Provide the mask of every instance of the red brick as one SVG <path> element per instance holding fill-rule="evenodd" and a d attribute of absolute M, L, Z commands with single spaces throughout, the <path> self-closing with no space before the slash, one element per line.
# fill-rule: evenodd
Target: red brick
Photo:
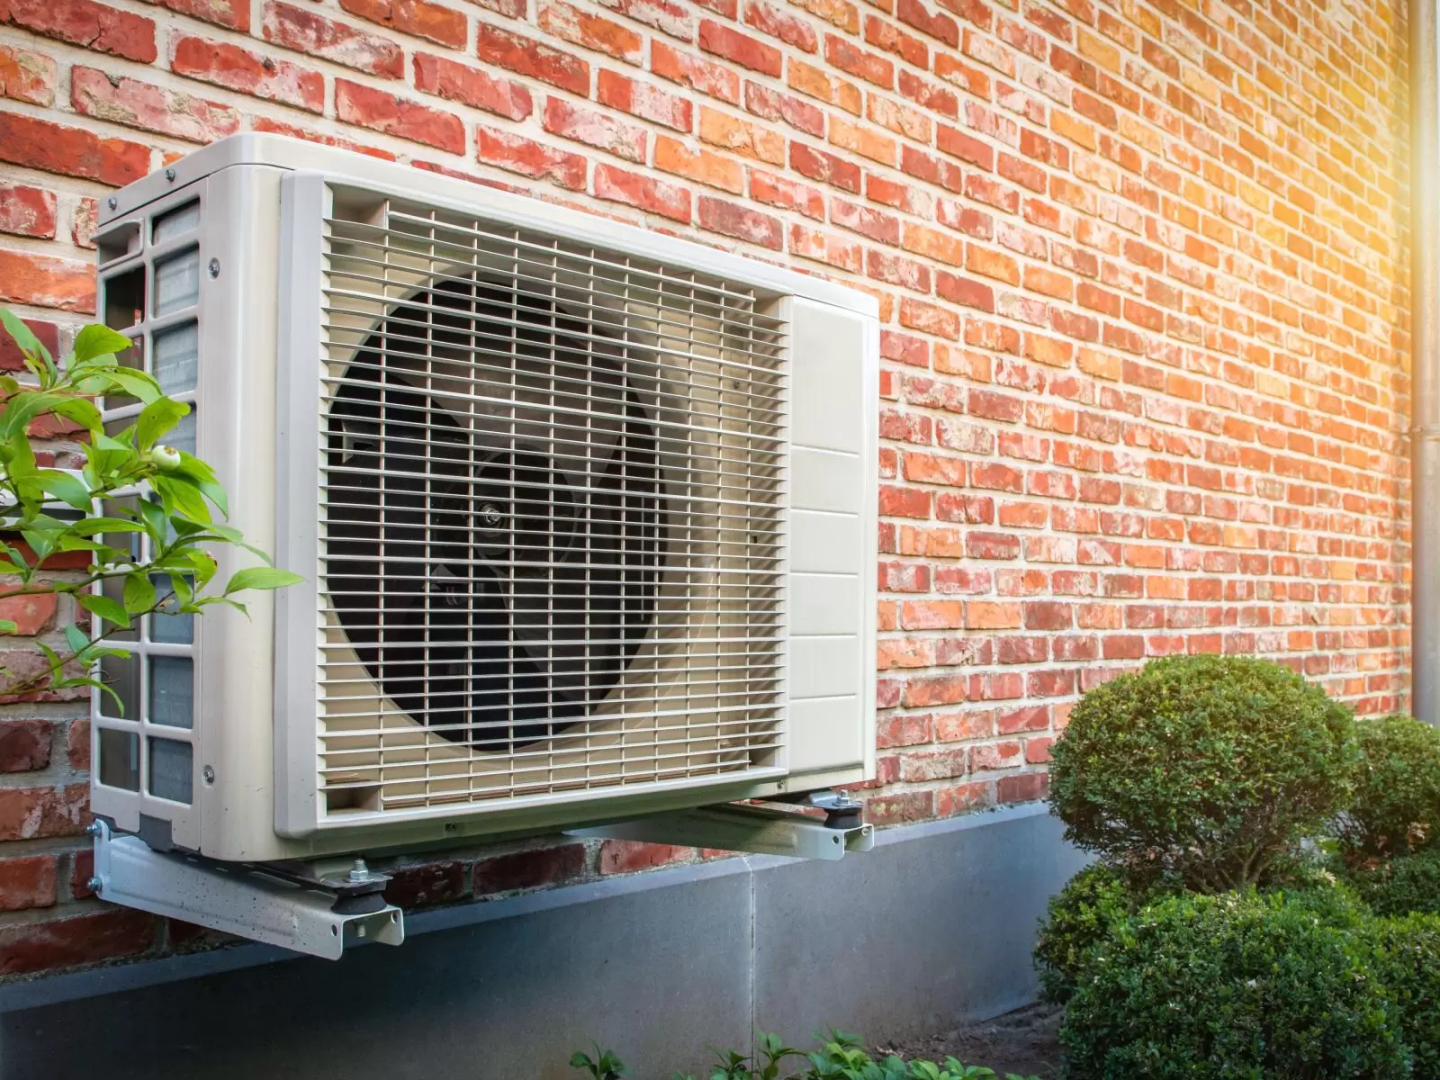
<path fill-rule="evenodd" d="M 133 79 L 108 76 L 98 70 L 76 66 L 71 72 L 72 104 L 78 114 L 205 144 L 238 131 L 241 118 L 235 109 Z"/>
<path fill-rule="evenodd" d="M 0 98 L 7 98 L 50 107 L 54 102 L 57 72 L 54 60 L 47 56 L 29 51 L 0 44 Z"/>
<path fill-rule="evenodd" d="M 528 89 L 520 83 L 494 77 L 483 71 L 445 58 L 418 52 L 414 59 L 414 81 L 416 89 L 514 120 L 524 119 L 531 114 L 533 107 L 532 97 Z"/>
<path fill-rule="evenodd" d="M 607 19 L 582 11 L 558 0 L 542 0 L 537 23 L 544 32 L 578 46 L 600 52 L 625 62 L 638 65 L 643 58 L 643 37 L 628 28 Z"/>
<path fill-rule="evenodd" d="M 783 11 L 762 0 L 747 0 L 744 11 L 744 22 L 753 28 L 803 51 L 813 53 L 818 50 L 818 40 L 814 27 L 807 21 Z"/>
<path fill-rule="evenodd" d="M 597 101 L 602 104 L 683 132 L 690 132 L 693 127 L 693 105 L 689 100 L 607 69 L 602 69 L 597 76 Z"/>
<path fill-rule="evenodd" d="M 123 139 L 101 138 L 88 131 L 62 126 L 25 116 L 0 112 L 0 159 L 13 164 L 67 176 L 96 180 L 114 186 L 130 183 L 149 172 L 151 154 L 147 147 Z"/>
<path fill-rule="evenodd" d="M 583 96 L 588 96 L 590 83 L 590 67 L 584 60 L 533 40 L 501 29 L 482 21 L 477 28 L 477 51 L 480 59 L 505 68 L 518 74 L 539 80 Z"/>
<path fill-rule="evenodd" d="M 572 190 L 582 190 L 585 186 L 587 166 L 586 156 L 533 141 L 520 135 L 480 125 L 476 128 L 478 160 L 535 179 L 546 180 Z"/>
<path fill-rule="evenodd" d="M 697 203 L 697 220 L 702 228 L 776 250 L 783 246 L 783 234 L 780 219 L 744 206 L 707 196 L 701 194 Z"/>
<path fill-rule="evenodd" d="M 26 319 L 22 321 L 54 358 L 59 356 L 58 329 L 53 323 L 39 320 Z M 0 331 L 0 371 L 19 371 L 24 369 L 23 357 L 18 347 L 8 333 Z"/>
<path fill-rule="evenodd" d="M 13 773 L 39 770 L 47 767 L 51 758 L 52 726 L 48 721 L 36 719 L 0 721 L 0 773 Z"/>
<path fill-rule="evenodd" d="M 383 78 L 399 79 L 404 77 L 404 55 L 399 45 L 385 36 L 369 33 L 301 8 L 274 0 L 269 0 L 263 10 L 263 35 L 266 41 Z"/>
<path fill-rule="evenodd" d="M 88 807 L 89 790 L 87 783 L 64 787 L 0 788 L 0 841 L 38 839 L 81 834 L 89 820 Z"/>
<path fill-rule="evenodd" d="M 601 842 L 599 857 L 599 872 L 603 875 L 629 873 L 672 864 L 686 860 L 693 852 L 693 848 L 639 842 L 616 839 L 607 839 Z"/>
<path fill-rule="evenodd" d="M 248 32 L 250 28 L 250 0 L 146 0 L 176 13 L 192 17 L 231 29 Z"/>
<path fill-rule="evenodd" d="M 0 250 L 0 300 L 86 313 L 93 313 L 95 306 L 95 281 L 93 268 L 88 264 L 48 256 Z M 0 119 L 0 131 L 5 126 Z"/>
<path fill-rule="evenodd" d="M 826 151 L 814 149 L 797 142 L 791 142 L 789 155 L 790 167 L 807 178 L 858 194 L 861 188 L 862 172 L 858 166 Z"/>
<path fill-rule="evenodd" d="M 644 129 L 624 123 L 607 114 L 580 107 L 558 98 L 547 98 L 543 119 L 543 127 L 548 132 L 602 150 L 631 161 L 644 163 L 647 151 L 647 134 Z"/>
<path fill-rule="evenodd" d="M 468 891 L 467 868 L 457 860 L 389 870 L 390 878 L 384 893 L 386 901 L 406 909 L 410 909 L 447 903 L 463 898 Z"/>
<path fill-rule="evenodd" d="M 460 119 L 451 113 L 439 111 L 394 95 L 343 79 L 335 79 L 336 116 L 339 120 L 458 154 L 465 151 L 465 134 Z"/>
<path fill-rule="evenodd" d="M 11 911 L 50 907 L 57 901 L 57 859 L 52 854 L 25 857 L 0 859 L 0 910 Z"/>
<path fill-rule="evenodd" d="M 886 89 L 893 89 L 895 78 L 893 61 L 858 48 L 846 40 L 835 35 L 827 35 L 825 42 L 825 57 L 827 62 L 834 67 Z"/>
<path fill-rule="evenodd" d="M 422 38 L 453 48 L 464 48 L 467 37 L 466 18 L 462 12 L 423 0 L 340 0 L 341 8 L 347 13 L 404 34 Z"/>
<path fill-rule="evenodd" d="M 780 77 L 782 62 L 779 49 L 711 20 L 702 20 L 699 27 L 698 43 L 703 51 L 720 56 L 741 66 L 774 77 Z"/>
<path fill-rule="evenodd" d="M 996 799 L 1001 804 L 1035 801 L 1046 798 L 1049 788 L 1049 774 L 1041 771 L 1001 777 L 997 782 Z"/>
<path fill-rule="evenodd" d="M 118 909 L 50 922 L 26 923 L 0 927 L 0 975 L 20 975 L 46 972 L 147 952 L 154 942 L 154 916 L 134 910 Z"/>
<path fill-rule="evenodd" d="M 681 0 L 600 0 L 602 5 L 639 23 L 651 27 L 678 39 L 687 41 L 694 40 L 694 15 L 689 5 Z"/>
<path fill-rule="evenodd" d="M 37 34 L 144 64 L 154 63 L 157 57 L 154 22 L 147 18 L 91 0 L 5 0 L 0 7 L 0 21 Z"/>
<path fill-rule="evenodd" d="M 551 886 L 582 876 L 585 868 L 585 849 L 583 844 L 566 844 L 546 849 L 496 856 L 482 860 L 476 864 L 473 873 L 473 886 L 475 895 L 480 896 Z"/>
<path fill-rule="evenodd" d="M 230 44 L 175 33 L 171 46 L 171 69 L 178 74 L 269 100 L 319 113 L 324 107 L 324 79 L 320 73 L 285 61 L 276 61 Z"/>
<path fill-rule="evenodd" d="M 338 136 L 318 132 L 264 117 L 256 117 L 253 121 L 255 131 L 278 134 L 340 148 L 390 161 L 397 160 L 396 155 L 391 152 L 366 143 Z"/>
<path fill-rule="evenodd" d="M 69 726 L 67 736 L 67 758 L 71 767 L 81 771 L 88 771 L 90 767 L 90 722 L 86 720 L 73 720 Z"/>
<path fill-rule="evenodd" d="M 745 183 L 745 169 L 738 161 L 703 149 L 691 149 L 679 141 L 665 136 L 657 136 L 653 164 L 657 169 L 736 194 L 743 192 Z"/>
<path fill-rule="evenodd" d="M 626 204 L 673 220 L 689 223 L 691 210 L 690 193 L 679 186 L 607 165 L 598 165 L 595 170 L 594 193 L 598 198 Z"/>
<path fill-rule="evenodd" d="M 741 83 L 738 75 L 724 66 L 672 48 L 656 40 L 651 46 L 651 70 L 655 75 L 732 104 L 739 104 Z"/>
<path fill-rule="evenodd" d="M 56 230 L 56 200 L 53 192 L 20 184 L 0 184 L 0 232 L 45 239 L 54 238 Z"/>

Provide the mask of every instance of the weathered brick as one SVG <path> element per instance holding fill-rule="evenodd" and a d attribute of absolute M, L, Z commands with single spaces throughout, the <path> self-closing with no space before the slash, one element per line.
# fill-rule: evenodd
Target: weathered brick
<path fill-rule="evenodd" d="M 53 854 L 13 858 L 0 858 L 0 910 L 11 911 L 50 907 L 57 902 L 57 859 Z"/>
<path fill-rule="evenodd" d="M 258 97 L 318 113 L 323 111 L 325 94 L 324 79 L 320 73 L 289 62 L 264 57 L 234 45 L 176 33 L 171 40 L 171 69 L 181 75 Z"/>
<path fill-rule="evenodd" d="M 691 213 L 691 194 L 682 187 L 607 165 L 598 165 L 595 172 L 593 193 L 599 198 L 621 203 L 680 222 L 689 222 Z"/>
<path fill-rule="evenodd" d="M 467 38 L 467 23 L 463 12 L 424 0 L 340 0 L 342 10 L 347 13 L 404 34 L 423 38 L 451 48 L 463 48 Z"/>
<path fill-rule="evenodd" d="M 528 851 L 486 858 L 476 863 L 473 872 L 473 889 L 477 896 L 531 889 L 558 884 L 579 877 L 585 869 L 585 845 L 572 843 L 536 851 Z"/>
<path fill-rule="evenodd" d="M 6 0 L 0 8 L 0 21 L 37 34 L 144 64 L 153 63 L 157 57 L 154 21 L 147 18 L 91 0 Z"/>
<path fill-rule="evenodd" d="M 580 95 L 588 95 L 590 83 L 590 68 L 587 62 L 573 55 L 488 24 L 482 21 L 477 28 L 477 51 L 480 59 L 505 68 L 519 75 L 539 80 Z"/>
<path fill-rule="evenodd" d="M 45 239 L 54 238 L 56 230 L 56 200 L 53 192 L 21 184 L 0 184 L 0 232 Z"/>
<path fill-rule="evenodd" d="M 436 110 L 407 99 L 344 79 L 335 79 L 335 104 L 337 119 L 453 153 L 463 153 L 465 148 L 465 131 L 460 119 L 452 113 Z"/>
<path fill-rule="evenodd" d="M 559 149 L 510 132 L 479 125 L 476 129 L 478 160 L 535 179 L 545 180 L 572 190 L 580 190 L 585 187 L 587 171 L 586 155 Z"/>
<path fill-rule="evenodd" d="M 539 10 L 538 26 L 547 33 L 577 46 L 601 52 L 631 64 L 640 64 L 643 53 L 643 40 L 641 36 L 623 25 L 578 9 L 557 0 L 542 0 Z"/>
<path fill-rule="evenodd" d="M 86 130 L 63 126 L 17 114 L 0 113 L 0 160 L 25 167 L 63 175 L 95 180 L 117 186 L 139 179 L 149 171 L 151 154 L 147 147 L 123 139 L 101 138 Z"/>
<path fill-rule="evenodd" d="M 414 84 L 416 89 L 514 120 L 524 119 L 531 114 L 533 107 L 532 95 L 524 85 L 513 81 L 494 77 L 483 71 L 433 54 L 417 53 L 414 59 Z"/>
<path fill-rule="evenodd" d="M 370 74 L 391 79 L 399 79 L 404 77 L 404 55 L 399 45 L 385 36 L 366 32 L 308 10 L 274 0 L 269 0 L 263 10 L 263 35 L 266 40 L 283 47 L 308 54 Z"/>
<path fill-rule="evenodd" d="M 644 129 L 624 123 L 607 114 L 576 106 L 562 99 L 551 97 L 546 100 L 542 126 L 548 132 L 610 153 L 629 160 L 643 163 L 647 157 L 648 135 Z"/>

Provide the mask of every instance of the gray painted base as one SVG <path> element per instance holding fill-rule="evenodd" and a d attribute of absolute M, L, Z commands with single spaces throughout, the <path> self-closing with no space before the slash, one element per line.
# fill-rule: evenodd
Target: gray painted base
<path fill-rule="evenodd" d="M 932 1033 L 961 1021 L 993 1016 L 1033 1000 L 1036 987 L 1028 953 L 1046 900 L 1084 861 L 1041 807 L 1023 807 L 885 832 L 873 852 L 832 864 L 749 857 L 418 915 L 402 948 L 362 947 L 339 962 L 279 958 L 274 950 L 247 947 L 5 987 L 1 993 L 0 1076 L 5 1080 L 304 1078 L 308 1080 L 569 1080 L 568 1054 L 598 1039 L 630 1062 L 637 1080 L 663 1079 L 708 1063 L 708 1045 L 748 1046 L 753 1025 L 801 1042 L 830 1023 L 880 1041 Z"/>

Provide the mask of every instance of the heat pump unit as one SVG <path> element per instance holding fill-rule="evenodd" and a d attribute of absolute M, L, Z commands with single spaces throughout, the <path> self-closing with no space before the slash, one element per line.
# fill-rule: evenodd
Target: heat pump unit
<path fill-rule="evenodd" d="M 161 848 L 230 861 L 270 862 L 584 825 L 738 800 L 775 799 L 873 776 L 877 322 L 874 298 L 827 281 L 540 200 L 308 143 L 244 134 L 200 150 L 109 198 L 97 235 L 103 316 L 136 342 L 133 358 L 194 410 L 171 440 L 212 463 L 229 495 L 231 523 L 305 583 L 203 618 L 154 615 L 130 637 L 131 660 L 107 661 L 103 673 L 125 705 L 94 698 L 92 807 L 110 826 Z M 137 404 L 106 402 L 114 430 L 132 423 Z M 220 578 L 254 561 L 244 551 L 223 552 Z"/>

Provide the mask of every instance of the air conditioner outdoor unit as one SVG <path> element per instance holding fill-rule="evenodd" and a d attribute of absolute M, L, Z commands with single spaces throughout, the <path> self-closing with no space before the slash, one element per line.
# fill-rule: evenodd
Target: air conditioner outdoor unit
<path fill-rule="evenodd" d="M 92 808 L 114 830 L 205 859 L 259 864 L 599 823 L 736 800 L 773 799 L 873 776 L 877 330 L 874 298 L 829 282 L 542 201 L 322 146 L 265 135 L 239 135 L 207 147 L 116 193 L 102 210 L 98 239 L 101 310 L 165 389 L 194 408 L 170 440 L 212 463 L 229 495 L 230 521 L 305 584 L 248 599 L 250 618 L 217 609 L 202 620 L 155 615 L 102 671 L 126 707 L 95 697 Z M 133 421 L 136 405 L 106 411 L 116 430 Z M 223 553 L 221 576 L 251 560 Z"/>

